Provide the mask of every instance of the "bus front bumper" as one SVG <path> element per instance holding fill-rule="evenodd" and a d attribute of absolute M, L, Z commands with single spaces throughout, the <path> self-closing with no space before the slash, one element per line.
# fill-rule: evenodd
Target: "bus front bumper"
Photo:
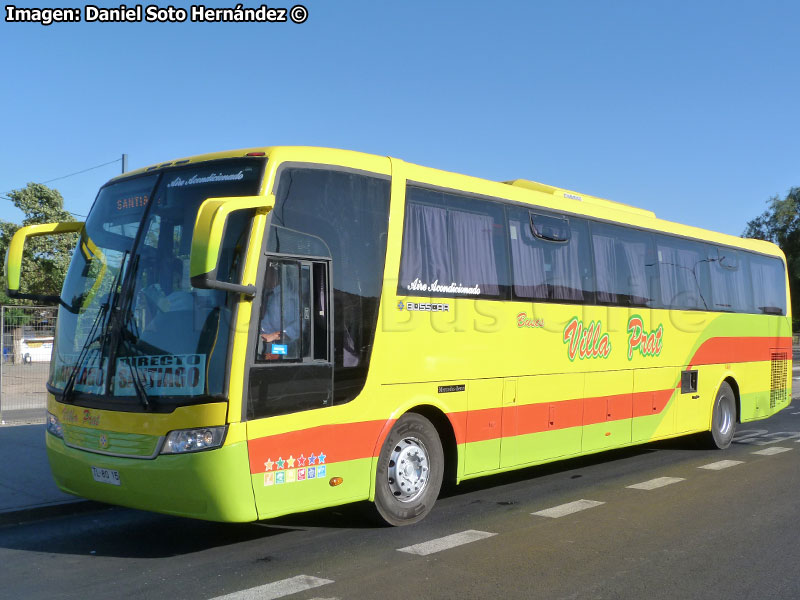
<path fill-rule="evenodd" d="M 249 522 L 257 519 L 249 467 L 247 445 L 244 441 L 201 452 L 173 455 L 161 455 L 148 460 L 106 456 L 69 447 L 61 439 L 47 432 L 46 437 L 47 453 L 54 478 L 60 489 L 68 493 L 96 501 L 162 513 L 213 521 L 232 522 Z M 110 476 L 107 481 L 95 481 L 92 467 L 118 473 L 118 480 Z"/>

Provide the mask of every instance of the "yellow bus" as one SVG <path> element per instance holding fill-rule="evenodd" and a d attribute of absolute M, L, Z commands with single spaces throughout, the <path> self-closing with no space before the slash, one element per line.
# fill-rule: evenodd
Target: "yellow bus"
<path fill-rule="evenodd" d="M 62 291 L 48 390 L 47 450 L 53 474 L 61 490 L 101 502 L 209 520 L 243 522 L 369 499 L 386 522 L 397 526 L 421 520 L 431 509 L 443 484 L 609 449 L 702 432 L 711 446 L 726 448 L 738 423 L 769 417 L 790 403 L 791 320 L 785 258 L 775 245 L 663 221 L 649 211 L 526 180 L 495 182 L 413 165 L 400 160 L 340 150 L 303 147 L 272 147 L 204 155 L 163 163 L 116 177 L 101 188 L 86 222 L 37 225 L 21 229 L 12 240 L 6 262 L 8 293 L 35 297 L 35 291 L 20 286 L 22 252 L 27 236 L 81 233 Z"/>

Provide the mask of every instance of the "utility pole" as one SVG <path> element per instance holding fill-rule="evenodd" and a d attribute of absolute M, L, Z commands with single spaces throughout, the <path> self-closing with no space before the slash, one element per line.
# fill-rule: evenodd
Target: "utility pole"
<path fill-rule="evenodd" d="M 120 171 L 124 174 L 127 171 L 128 155 L 124 153 L 122 155 L 122 171 Z"/>

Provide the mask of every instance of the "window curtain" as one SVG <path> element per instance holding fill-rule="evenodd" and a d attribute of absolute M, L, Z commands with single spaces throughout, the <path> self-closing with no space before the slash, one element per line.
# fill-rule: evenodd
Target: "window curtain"
<path fill-rule="evenodd" d="M 516 296 L 522 298 L 547 299 L 547 287 L 546 282 L 544 253 L 542 249 L 537 243 L 530 231 L 530 226 L 527 222 L 523 224 L 519 221 L 509 220 L 511 232 L 511 249 L 513 268 L 514 291 Z"/>
<path fill-rule="evenodd" d="M 658 245 L 658 251 L 659 255 L 662 302 L 666 305 L 687 308 L 704 308 L 703 301 L 700 296 L 695 275 L 695 270 L 701 258 L 699 254 L 690 250 Z"/>
<path fill-rule="evenodd" d="M 425 284 L 430 284 L 437 280 L 442 283 L 448 278 L 449 260 L 447 224 L 447 209 L 418 204 L 409 203 L 406 216 L 405 231 L 403 241 L 400 283 L 405 288 L 416 279 Z M 448 280 L 445 285 L 452 283 Z"/>
<path fill-rule="evenodd" d="M 452 277 L 441 276 L 439 283 L 444 285 L 455 284 L 468 287 L 479 286 L 481 295 L 497 295 L 499 291 L 495 254 L 492 238 L 494 220 L 489 216 L 453 210 L 449 210 L 452 257 Z"/>
<path fill-rule="evenodd" d="M 631 304 L 647 305 L 651 299 L 648 288 L 647 273 L 647 244 L 639 242 L 624 241 L 622 242 L 624 254 L 628 269 L 630 290 L 630 300 Z"/>
<path fill-rule="evenodd" d="M 618 303 L 618 297 L 615 292 L 617 277 L 617 271 L 615 247 L 615 238 L 594 234 L 593 239 L 594 256 L 597 285 L 597 298 L 599 302 L 610 303 Z"/>
<path fill-rule="evenodd" d="M 756 259 L 751 261 L 751 269 L 752 273 L 755 307 L 757 311 L 761 311 L 765 307 L 776 307 L 781 308 L 785 305 L 784 294 L 784 290 L 783 269 L 779 267 L 779 263 L 776 260 L 774 266 L 768 262 Z"/>
<path fill-rule="evenodd" d="M 570 241 L 563 243 L 551 243 L 552 249 L 552 278 L 551 282 L 552 299 L 578 301 L 583 300 L 582 283 L 580 273 L 580 261 L 578 253 L 579 244 L 583 242 L 575 229 L 572 229 Z"/>

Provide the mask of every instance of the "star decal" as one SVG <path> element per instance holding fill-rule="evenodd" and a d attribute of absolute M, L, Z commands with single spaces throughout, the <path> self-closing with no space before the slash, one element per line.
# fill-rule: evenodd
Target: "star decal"
<path fill-rule="evenodd" d="M 284 462 L 280 456 L 276 464 L 278 470 L 282 470 L 284 467 L 285 460 Z"/>
<path fill-rule="evenodd" d="M 296 458 L 295 460 L 291 454 L 287 461 L 286 460 L 287 466 L 287 468 L 292 468 L 295 466 Z"/>
<path fill-rule="evenodd" d="M 306 462 L 307 459 L 305 458 L 303 454 L 300 455 L 302 456 L 295 460 L 297 460 L 297 463 L 300 468 L 301 467 L 305 466 Z"/>
<path fill-rule="evenodd" d="M 316 458 L 317 458 L 313 453 L 309 456 L 308 460 L 308 464 L 311 465 L 315 464 Z"/>
<path fill-rule="evenodd" d="M 271 471 L 273 468 L 274 462 L 269 459 L 264 463 L 265 465 L 266 472 L 267 471 Z"/>
<path fill-rule="evenodd" d="M 320 453 L 317 458 L 318 458 L 318 464 L 324 464 L 327 457 L 326 456 L 324 453 Z"/>

